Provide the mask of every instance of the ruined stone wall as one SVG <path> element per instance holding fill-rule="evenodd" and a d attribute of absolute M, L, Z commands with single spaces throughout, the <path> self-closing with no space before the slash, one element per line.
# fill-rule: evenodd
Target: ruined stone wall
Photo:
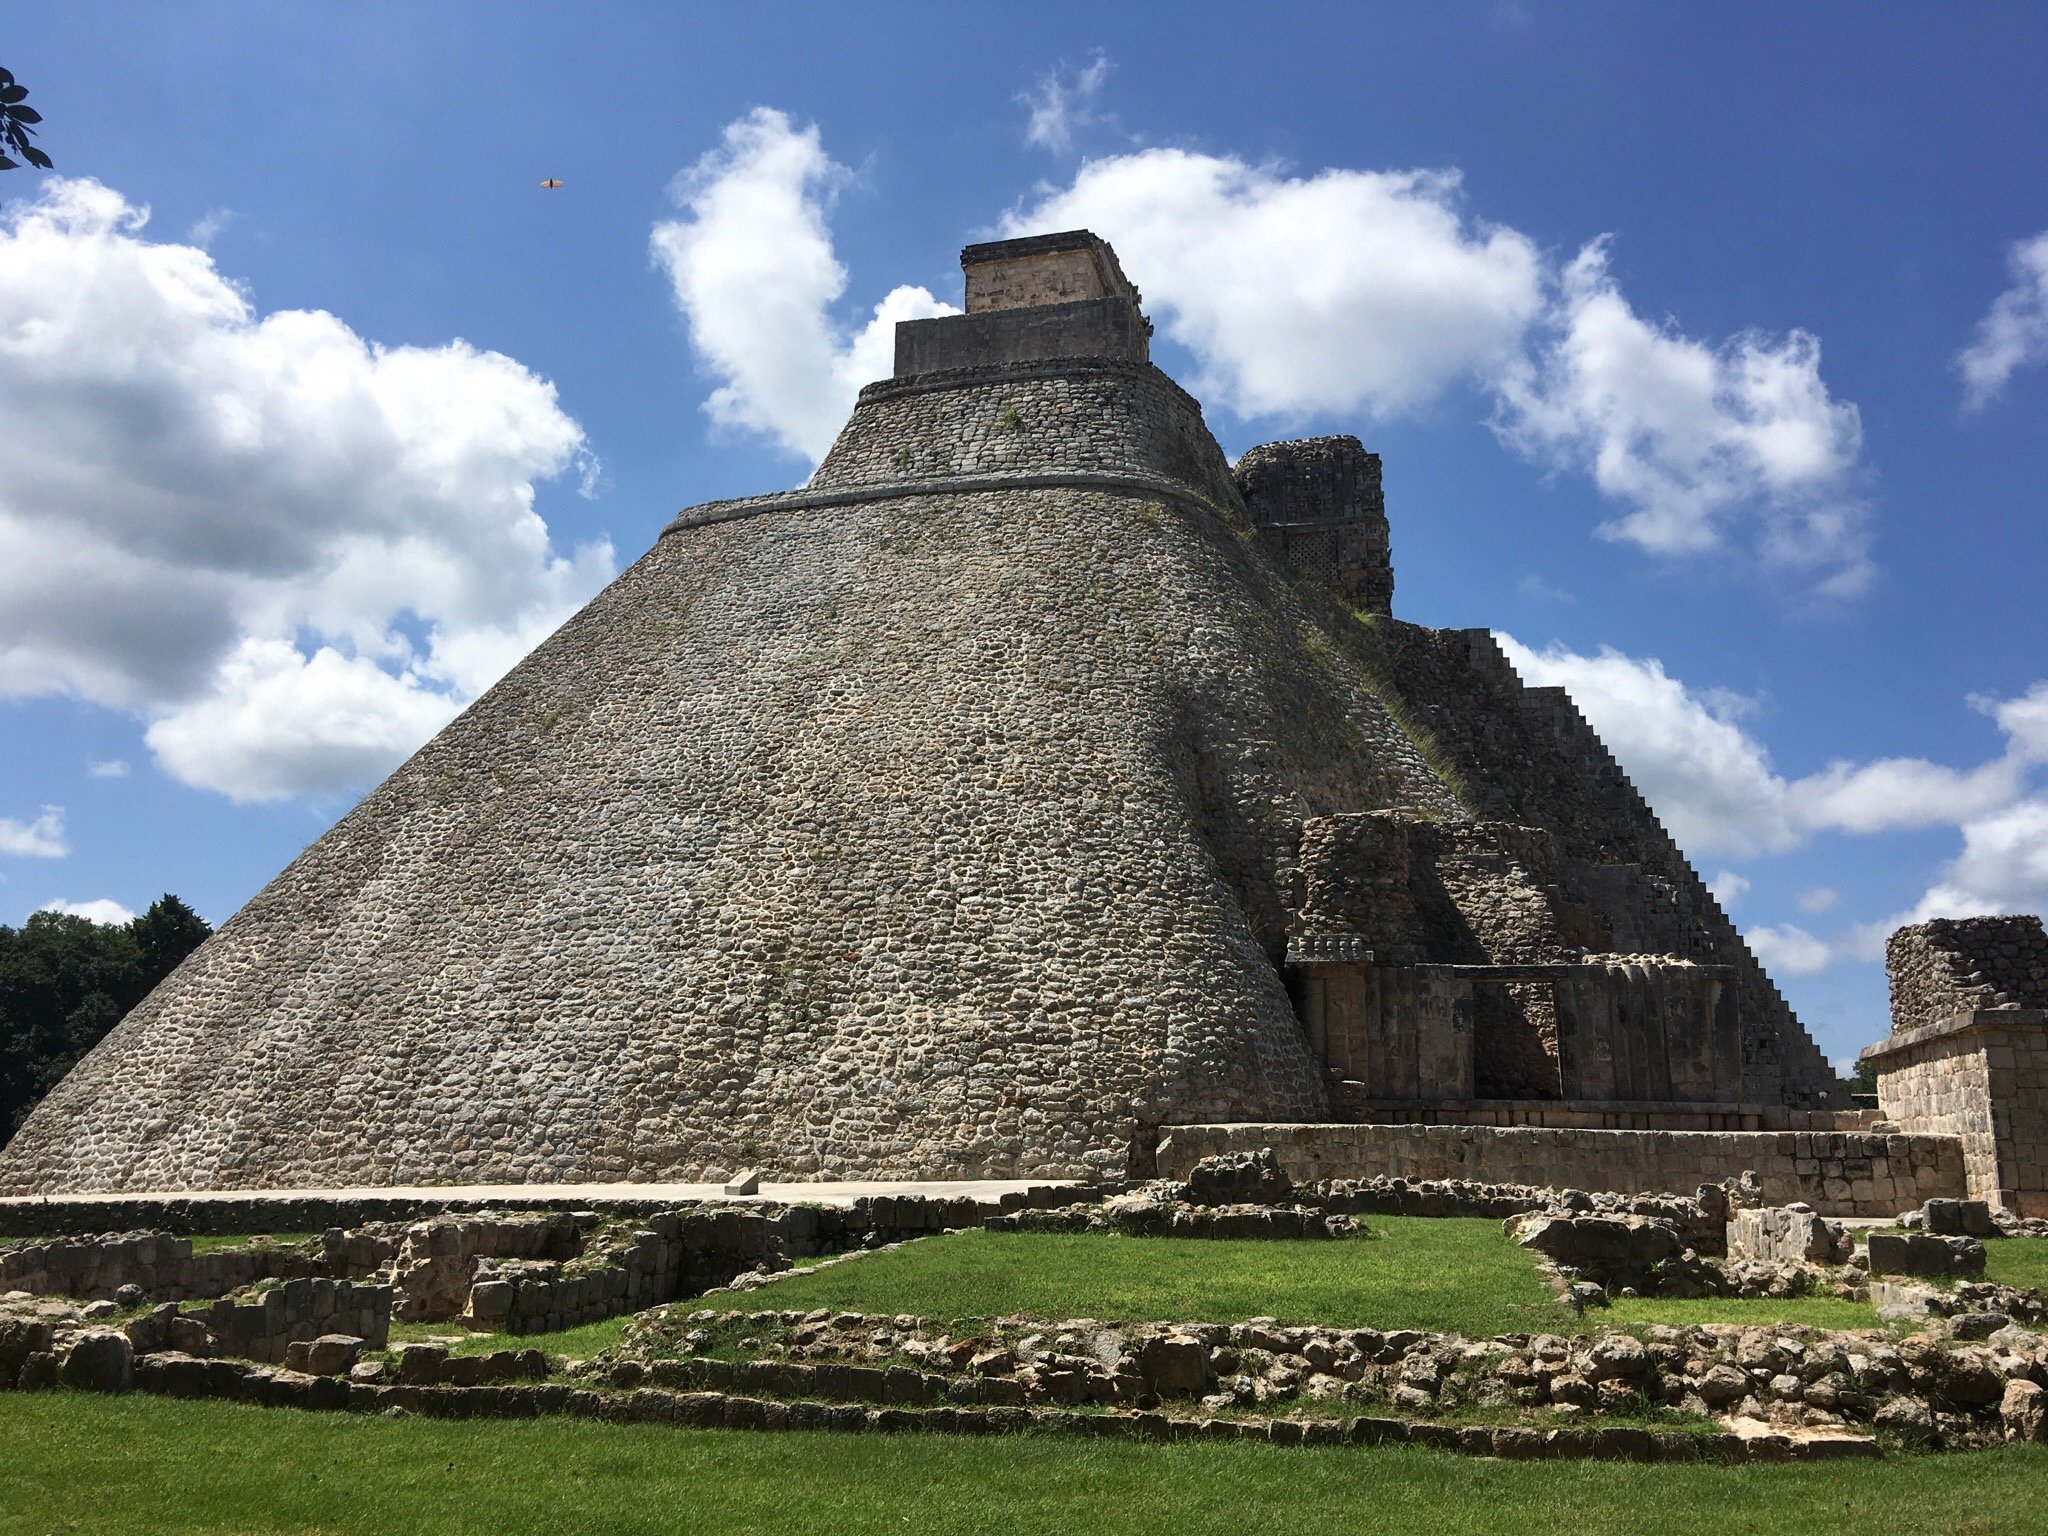
<path fill-rule="evenodd" d="M 1265 444 L 1250 450 L 1232 468 L 1248 512 L 1274 559 L 1297 575 L 1321 585 L 1350 607 L 1380 615 L 1390 615 L 1394 582 L 1379 455 L 1367 453 L 1355 437 L 1343 436 Z"/>
<path fill-rule="evenodd" d="M 2027 1216 L 2048 1215 L 2048 1010 L 2004 1007 L 1964 1014 L 1896 1034 L 1863 1053 L 1877 1068 L 1879 1101 L 1883 1111 L 1907 1130 L 1956 1137 L 1967 1167 L 1970 1195 Z"/>
<path fill-rule="evenodd" d="M 219 1353 L 276 1365 L 284 1362 L 288 1345 L 330 1334 L 346 1334 L 363 1339 L 368 1348 L 381 1350 L 388 1345 L 392 1297 L 390 1286 L 315 1278 L 290 1279 L 250 1299 L 223 1298 L 191 1313 L 212 1335 Z"/>
<path fill-rule="evenodd" d="M 1304 934 L 1359 935 L 1380 965 L 1564 963 L 1578 958 L 1555 907 L 1556 850 L 1541 829 L 1467 820 L 1431 819 L 1400 810 L 1322 817 L 1304 823 L 1299 862 L 1302 895 L 1297 923 Z"/>
<path fill-rule="evenodd" d="M 1843 1086 L 1685 857 L 1562 690 L 1525 688 L 1490 635 L 1483 631 L 1437 631 L 1383 621 L 1377 630 L 1388 683 L 1409 722 L 1456 781 L 1476 816 L 1539 826 L 1557 840 L 1560 924 L 1566 936 L 1591 951 L 1673 955 L 1698 962 L 1733 966 L 1742 1026 L 1744 1100 L 1821 1105 L 1845 1102 Z"/>
<path fill-rule="evenodd" d="M 1879 1101 L 1882 1110 L 1908 1132 L 1956 1137 L 1965 1164 L 1968 1193 L 1974 1198 L 1997 1199 L 1998 1152 L 1989 1063 L 1983 1051 L 1951 1045 L 1904 1053 L 1881 1067 Z"/>
<path fill-rule="evenodd" d="M 0 1292 L 18 1290 L 34 1294 L 58 1294 L 92 1300 L 111 1300 L 126 1287 L 135 1287 L 156 1302 L 218 1297 L 265 1279 L 295 1278 L 315 1274 L 322 1266 L 319 1257 L 291 1247 L 252 1247 L 195 1254 L 191 1239 L 153 1230 L 85 1239 L 58 1239 L 0 1249 Z"/>
<path fill-rule="evenodd" d="M 1159 1147 L 1159 1174 L 1182 1179 L 1201 1157 L 1272 1147 L 1296 1182 L 1388 1176 L 1416 1180 L 1458 1179 L 1633 1193 L 1685 1191 L 1755 1169 L 1771 1203 L 1807 1202 L 1823 1215 L 1890 1217 L 1931 1197 L 1959 1197 L 1966 1187 L 1961 1151 L 1951 1137 L 1863 1133 L 1599 1131 L 1477 1126 L 1240 1124 L 1172 1126 Z"/>
<path fill-rule="evenodd" d="M 2019 915 L 1935 920 L 1894 930 L 1886 944 L 1886 962 L 1894 1032 L 1918 1029 L 1958 1015 L 1987 1010 L 2048 1008 L 2048 937 L 2038 916 Z"/>

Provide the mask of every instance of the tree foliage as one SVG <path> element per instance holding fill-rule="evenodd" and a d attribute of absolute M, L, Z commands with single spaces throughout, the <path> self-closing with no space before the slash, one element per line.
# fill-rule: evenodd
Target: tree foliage
<path fill-rule="evenodd" d="M 11 156 L 18 155 L 37 168 L 47 170 L 52 168 L 51 158 L 31 142 L 41 118 L 39 112 L 26 105 L 27 89 L 17 83 L 10 71 L 0 68 L 0 170 L 19 168 L 19 162 Z"/>
<path fill-rule="evenodd" d="M 44 910 L 31 915 L 18 930 L 0 924 L 0 1144 L 10 1138 L 33 1106 L 157 984 L 209 935 L 211 927 L 180 899 L 168 893 L 127 925 L 102 925 L 74 916 Z"/>

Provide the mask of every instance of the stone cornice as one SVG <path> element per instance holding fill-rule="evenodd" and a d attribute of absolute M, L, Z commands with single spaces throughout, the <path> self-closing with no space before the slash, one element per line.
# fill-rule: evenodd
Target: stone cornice
<path fill-rule="evenodd" d="M 1231 517 L 1231 512 L 1184 484 L 1164 477 L 1130 472 L 1074 471 L 941 477 L 817 490 L 801 490 L 706 503 L 680 512 L 663 531 L 661 538 L 680 531 L 768 514 L 913 497 L 1045 489 L 1089 489 L 1129 495 L 1151 495 L 1171 498 L 1221 517 Z"/>
<path fill-rule="evenodd" d="M 1901 1032 L 1864 1048 L 1859 1054 L 1859 1059 L 1877 1061 L 1932 1044 L 1991 1030 L 2048 1029 L 2048 1009 L 1989 1009 L 1956 1015 L 1933 1024 Z"/>

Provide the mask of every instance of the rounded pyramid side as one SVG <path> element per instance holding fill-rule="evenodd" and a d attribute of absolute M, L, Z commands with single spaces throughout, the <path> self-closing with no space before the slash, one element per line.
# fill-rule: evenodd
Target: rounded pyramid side
<path fill-rule="evenodd" d="M 1239 521 L 1190 497 L 1044 485 L 793 507 L 675 530 L 267 886 L 67 1077 L 0 1155 L 0 1184 L 8 1193 L 709 1177 L 749 1164 L 783 1176 L 961 1177 L 1120 1171 L 1133 1138 L 1165 1122 L 1319 1117 L 1325 1092 L 1273 963 L 1298 818 L 1365 803 L 1457 807 L 1383 710 L 1303 638 L 1312 630 Z"/>

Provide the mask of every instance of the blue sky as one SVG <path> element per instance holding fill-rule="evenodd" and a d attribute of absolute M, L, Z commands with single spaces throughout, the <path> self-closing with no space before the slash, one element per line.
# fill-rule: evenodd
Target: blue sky
<path fill-rule="evenodd" d="M 1570 686 L 1838 1060 L 1885 1027 L 1877 939 L 1904 914 L 2048 906 L 2048 650 L 2041 638 L 2048 391 L 2048 14 L 2034 7 L 1535 7 L 118 6 L 68 4 L 14 17 L 0 59 L 30 88 L 58 174 L 0 177 L 0 870 L 0 922 L 55 900 L 137 909 L 168 888 L 223 920 L 398 759 L 647 544 L 678 506 L 799 483 L 893 319 L 959 301 L 958 246 L 993 233 L 1086 221 L 1115 241 L 1160 326 L 1160 364 L 1199 391 L 1226 450 L 1310 432 L 1353 431 L 1383 455 L 1402 618 L 1505 631 L 1536 680 Z"/>

